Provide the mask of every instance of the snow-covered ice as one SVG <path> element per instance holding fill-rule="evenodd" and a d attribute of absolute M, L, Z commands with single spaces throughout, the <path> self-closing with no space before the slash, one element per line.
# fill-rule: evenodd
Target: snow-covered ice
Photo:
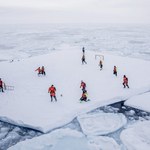
<path fill-rule="evenodd" d="M 139 122 L 135 124 L 128 126 L 129 127 L 125 130 L 123 130 L 120 136 L 121 139 L 124 145 L 126 146 L 127 150 L 149 150 L 150 148 L 150 121 L 142 121 L 144 122 Z"/>
<path fill-rule="evenodd" d="M 121 146 L 119 146 L 113 138 L 102 136 L 92 136 L 88 137 L 88 140 L 89 150 L 101 150 L 99 149 L 106 150 L 121 150 Z"/>
<path fill-rule="evenodd" d="M 13 91 L 6 91 L 0 94 L 0 119 L 3 121 L 18 125 L 35 129 L 39 130 L 43 132 L 47 132 L 53 129 L 64 125 L 69 122 L 75 117 L 82 113 L 87 112 L 101 106 L 127 99 L 133 96 L 146 91 L 150 90 L 150 69 L 149 71 L 150 62 L 142 60 L 123 57 L 115 56 L 104 54 L 104 68 L 101 72 L 98 65 L 99 59 L 95 60 L 95 54 L 102 54 L 98 52 L 86 51 L 86 55 L 87 65 L 82 65 L 81 60 L 82 52 L 75 49 L 71 51 L 67 50 L 52 52 L 48 54 L 12 62 L 13 63 L 5 62 L 0 63 L 1 76 L 2 80 L 8 85 L 13 85 L 16 89 Z M 87 103 L 79 103 L 79 98 L 81 97 L 81 93 L 80 84 L 81 80 L 85 81 L 87 85 L 88 97 L 92 100 Z M 52 83 L 56 87 L 57 91 L 56 95 L 58 99 L 57 103 L 55 102 L 51 103 L 49 94 L 47 92 L 48 88 Z M 36 72 L 34 70 L 38 67 L 44 65 L 46 70 L 46 77 L 38 77 Z M 123 89 L 122 82 L 122 78 L 125 73 L 128 76 L 130 89 Z M 112 71 L 115 64 L 118 69 L 118 77 L 113 76 Z M 141 68 L 140 73 L 137 68 Z"/>
<path fill-rule="evenodd" d="M 116 113 L 117 114 L 109 113 L 100 113 L 96 114 L 87 114 L 80 116 L 78 116 L 78 120 L 80 123 L 81 127 L 83 131 L 86 135 L 106 135 L 106 134 L 114 132 L 124 126 L 127 122 L 127 121 L 126 117 L 122 114 Z"/>
<path fill-rule="evenodd" d="M 59 129 L 47 134 L 31 139 L 21 142 L 9 148 L 9 150 L 31 150 L 29 149 L 35 150 L 39 149 L 40 150 L 59 150 L 63 148 L 63 150 L 75 150 L 79 149 L 86 150 L 99 150 L 100 148 L 106 150 L 110 150 L 108 149 L 115 150 L 120 150 L 120 146 L 116 143 L 114 139 L 108 137 L 96 136 L 89 136 L 87 137 L 83 134 L 82 133 L 75 130 L 72 130 L 68 128 L 64 129 Z"/>
<path fill-rule="evenodd" d="M 60 148 L 61 150 L 63 147 L 63 150 L 74 150 L 82 148 L 85 148 L 82 150 L 86 150 L 88 148 L 87 145 L 88 144 L 86 140 L 85 141 L 85 136 L 81 133 L 75 130 L 72 130 L 68 128 L 64 129 L 59 129 L 52 132 L 48 134 L 43 135 L 32 139 L 31 140 L 27 140 L 19 143 L 14 146 L 10 147 L 9 150 L 32 150 L 39 150 L 37 149 L 44 150 L 55 150 Z"/>
<path fill-rule="evenodd" d="M 125 105 L 136 108 L 136 109 L 140 109 L 145 111 L 150 112 L 150 92 L 146 93 L 138 95 L 137 95 L 129 99 L 125 102 Z"/>

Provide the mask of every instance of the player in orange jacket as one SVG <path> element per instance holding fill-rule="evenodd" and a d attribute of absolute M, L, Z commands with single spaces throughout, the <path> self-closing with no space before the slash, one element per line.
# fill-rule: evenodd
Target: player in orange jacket
<path fill-rule="evenodd" d="M 124 88 L 128 87 L 129 89 L 128 83 L 128 79 L 124 74 L 123 79 L 123 84 Z"/>
<path fill-rule="evenodd" d="M 52 86 L 50 88 L 49 86 L 48 93 L 50 93 L 51 101 L 52 103 L 54 97 L 55 101 L 57 101 L 56 94 L 56 87 L 55 89 L 54 85 L 50 85 Z"/>

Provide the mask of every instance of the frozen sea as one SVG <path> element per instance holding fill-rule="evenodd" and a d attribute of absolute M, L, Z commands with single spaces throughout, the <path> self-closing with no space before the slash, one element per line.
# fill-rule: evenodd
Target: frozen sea
<path fill-rule="evenodd" d="M 89 25 L 85 24 L 79 25 L 81 24 L 50 24 L 52 25 L 44 24 L 38 25 L 0 25 L 0 60 L 11 59 L 18 59 L 26 57 L 29 57 L 37 55 L 49 53 L 51 51 L 56 50 L 60 50 L 65 47 L 71 50 L 73 48 L 80 49 L 84 46 L 86 50 L 102 51 L 124 56 L 136 57 L 144 59 L 150 60 L 150 25 L 141 25 L 131 24 L 133 25 L 125 24 L 103 24 L 95 25 L 93 24 Z"/>
<path fill-rule="evenodd" d="M 49 52 L 64 49 L 64 47 L 71 51 L 73 49 L 81 50 L 84 45 L 85 50 L 100 51 L 117 55 L 128 57 L 134 57 L 142 59 L 150 60 L 150 25 L 145 25 L 113 24 L 107 24 L 91 25 L 83 24 L 85 25 L 73 24 L 49 24 L 42 24 L 38 25 L 0 25 L 0 61 L 26 58 L 49 53 Z M 101 149 L 105 149 L 107 138 L 112 138 L 113 140 L 111 147 L 112 149 L 112 145 L 118 149 L 125 150 L 127 146 L 125 144 L 129 141 L 123 143 L 120 138 L 120 133 L 126 129 L 128 129 L 128 126 L 135 124 L 140 121 L 146 120 L 150 120 L 150 115 L 149 113 L 138 110 L 118 104 L 119 105 L 108 106 L 96 109 L 91 112 L 89 112 L 91 116 L 86 116 L 76 118 L 70 123 L 61 129 L 68 128 L 86 134 L 98 135 L 102 135 L 105 139 L 101 139 L 102 143 L 98 143 L 100 137 L 88 137 L 90 144 L 95 146 L 96 145 L 95 149 L 100 149 L 100 145 L 105 146 Z M 35 131 L 35 130 L 19 127 L 2 122 L 0 122 L 0 150 L 5 150 L 17 143 L 26 139 L 34 138 L 38 136 L 40 137 L 42 133 Z M 115 114 L 122 114 L 124 119 L 121 121 L 116 119 L 117 123 L 120 121 L 119 128 L 114 119 L 114 127 L 112 131 L 103 128 L 103 131 L 101 131 L 102 127 L 100 129 L 98 123 L 96 127 L 93 127 L 89 134 L 88 125 L 88 119 L 94 121 L 94 118 L 98 119 L 109 118 L 110 113 Z M 87 150 L 87 144 L 86 142 L 87 138 L 86 136 L 83 138 L 71 137 L 69 138 L 67 137 L 56 144 L 51 149 L 59 150 L 63 146 L 68 142 L 75 145 L 81 141 L 80 148 Z M 106 121 L 112 121 L 111 117 Z M 126 117 L 126 121 L 124 120 Z"/>

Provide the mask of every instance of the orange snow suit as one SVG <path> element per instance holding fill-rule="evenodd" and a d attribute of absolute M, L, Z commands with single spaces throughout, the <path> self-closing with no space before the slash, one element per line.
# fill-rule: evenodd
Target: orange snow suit
<path fill-rule="evenodd" d="M 51 86 L 48 91 L 49 92 L 51 96 L 55 96 L 56 88 L 53 86 Z"/>

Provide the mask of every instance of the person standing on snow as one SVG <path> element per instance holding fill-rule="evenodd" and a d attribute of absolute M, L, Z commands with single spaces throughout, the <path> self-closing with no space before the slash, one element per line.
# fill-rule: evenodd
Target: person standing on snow
<path fill-rule="evenodd" d="M 0 77 L 0 89 L 3 93 L 4 92 L 3 88 L 3 84 L 4 84 L 2 80 L 1 79 Z"/>
<path fill-rule="evenodd" d="M 83 46 L 82 50 L 84 56 L 85 53 L 85 48 Z"/>
<path fill-rule="evenodd" d="M 50 88 L 49 86 L 48 93 L 50 93 L 51 101 L 52 103 L 54 97 L 55 101 L 57 101 L 56 94 L 56 87 L 55 89 L 54 85 L 50 85 L 52 86 Z"/>
<path fill-rule="evenodd" d="M 123 79 L 123 84 L 124 88 L 128 87 L 129 89 L 128 83 L 128 79 L 124 74 Z"/>
<path fill-rule="evenodd" d="M 82 58 L 81 61 L 82 59 L 82 64 L 85 64 L 83 63 L 87 64 L 87 62 L 85 60 L 85 55 L 83 54 Z"/>
<path fill-rule="evenodd" d="M 39 66 L 35 71 L 38 71 L 38 75 L 41 74 L 41 70 Z"/>
<path fill-rule="evenodd" d="M 113 74 L 117 76 L 117 67 L 115 66 L 114 65 Z"/>
<path fill-rule="evenodd" d="M 82 88 L 83 93 L 86 89 L 86 83 L 82 81 L 81 82 L 80 88 Z"/>
<path fill-rule="evenodd" d="M 99 63 L 100 69 L 101 71 L 103 68 L 103 63 L 101 59 Z"/>
<path fill-rule="evenodd" d="M 42 75 L 46 75 L 44 66 L 42 66 L 41 71 Z"/>

